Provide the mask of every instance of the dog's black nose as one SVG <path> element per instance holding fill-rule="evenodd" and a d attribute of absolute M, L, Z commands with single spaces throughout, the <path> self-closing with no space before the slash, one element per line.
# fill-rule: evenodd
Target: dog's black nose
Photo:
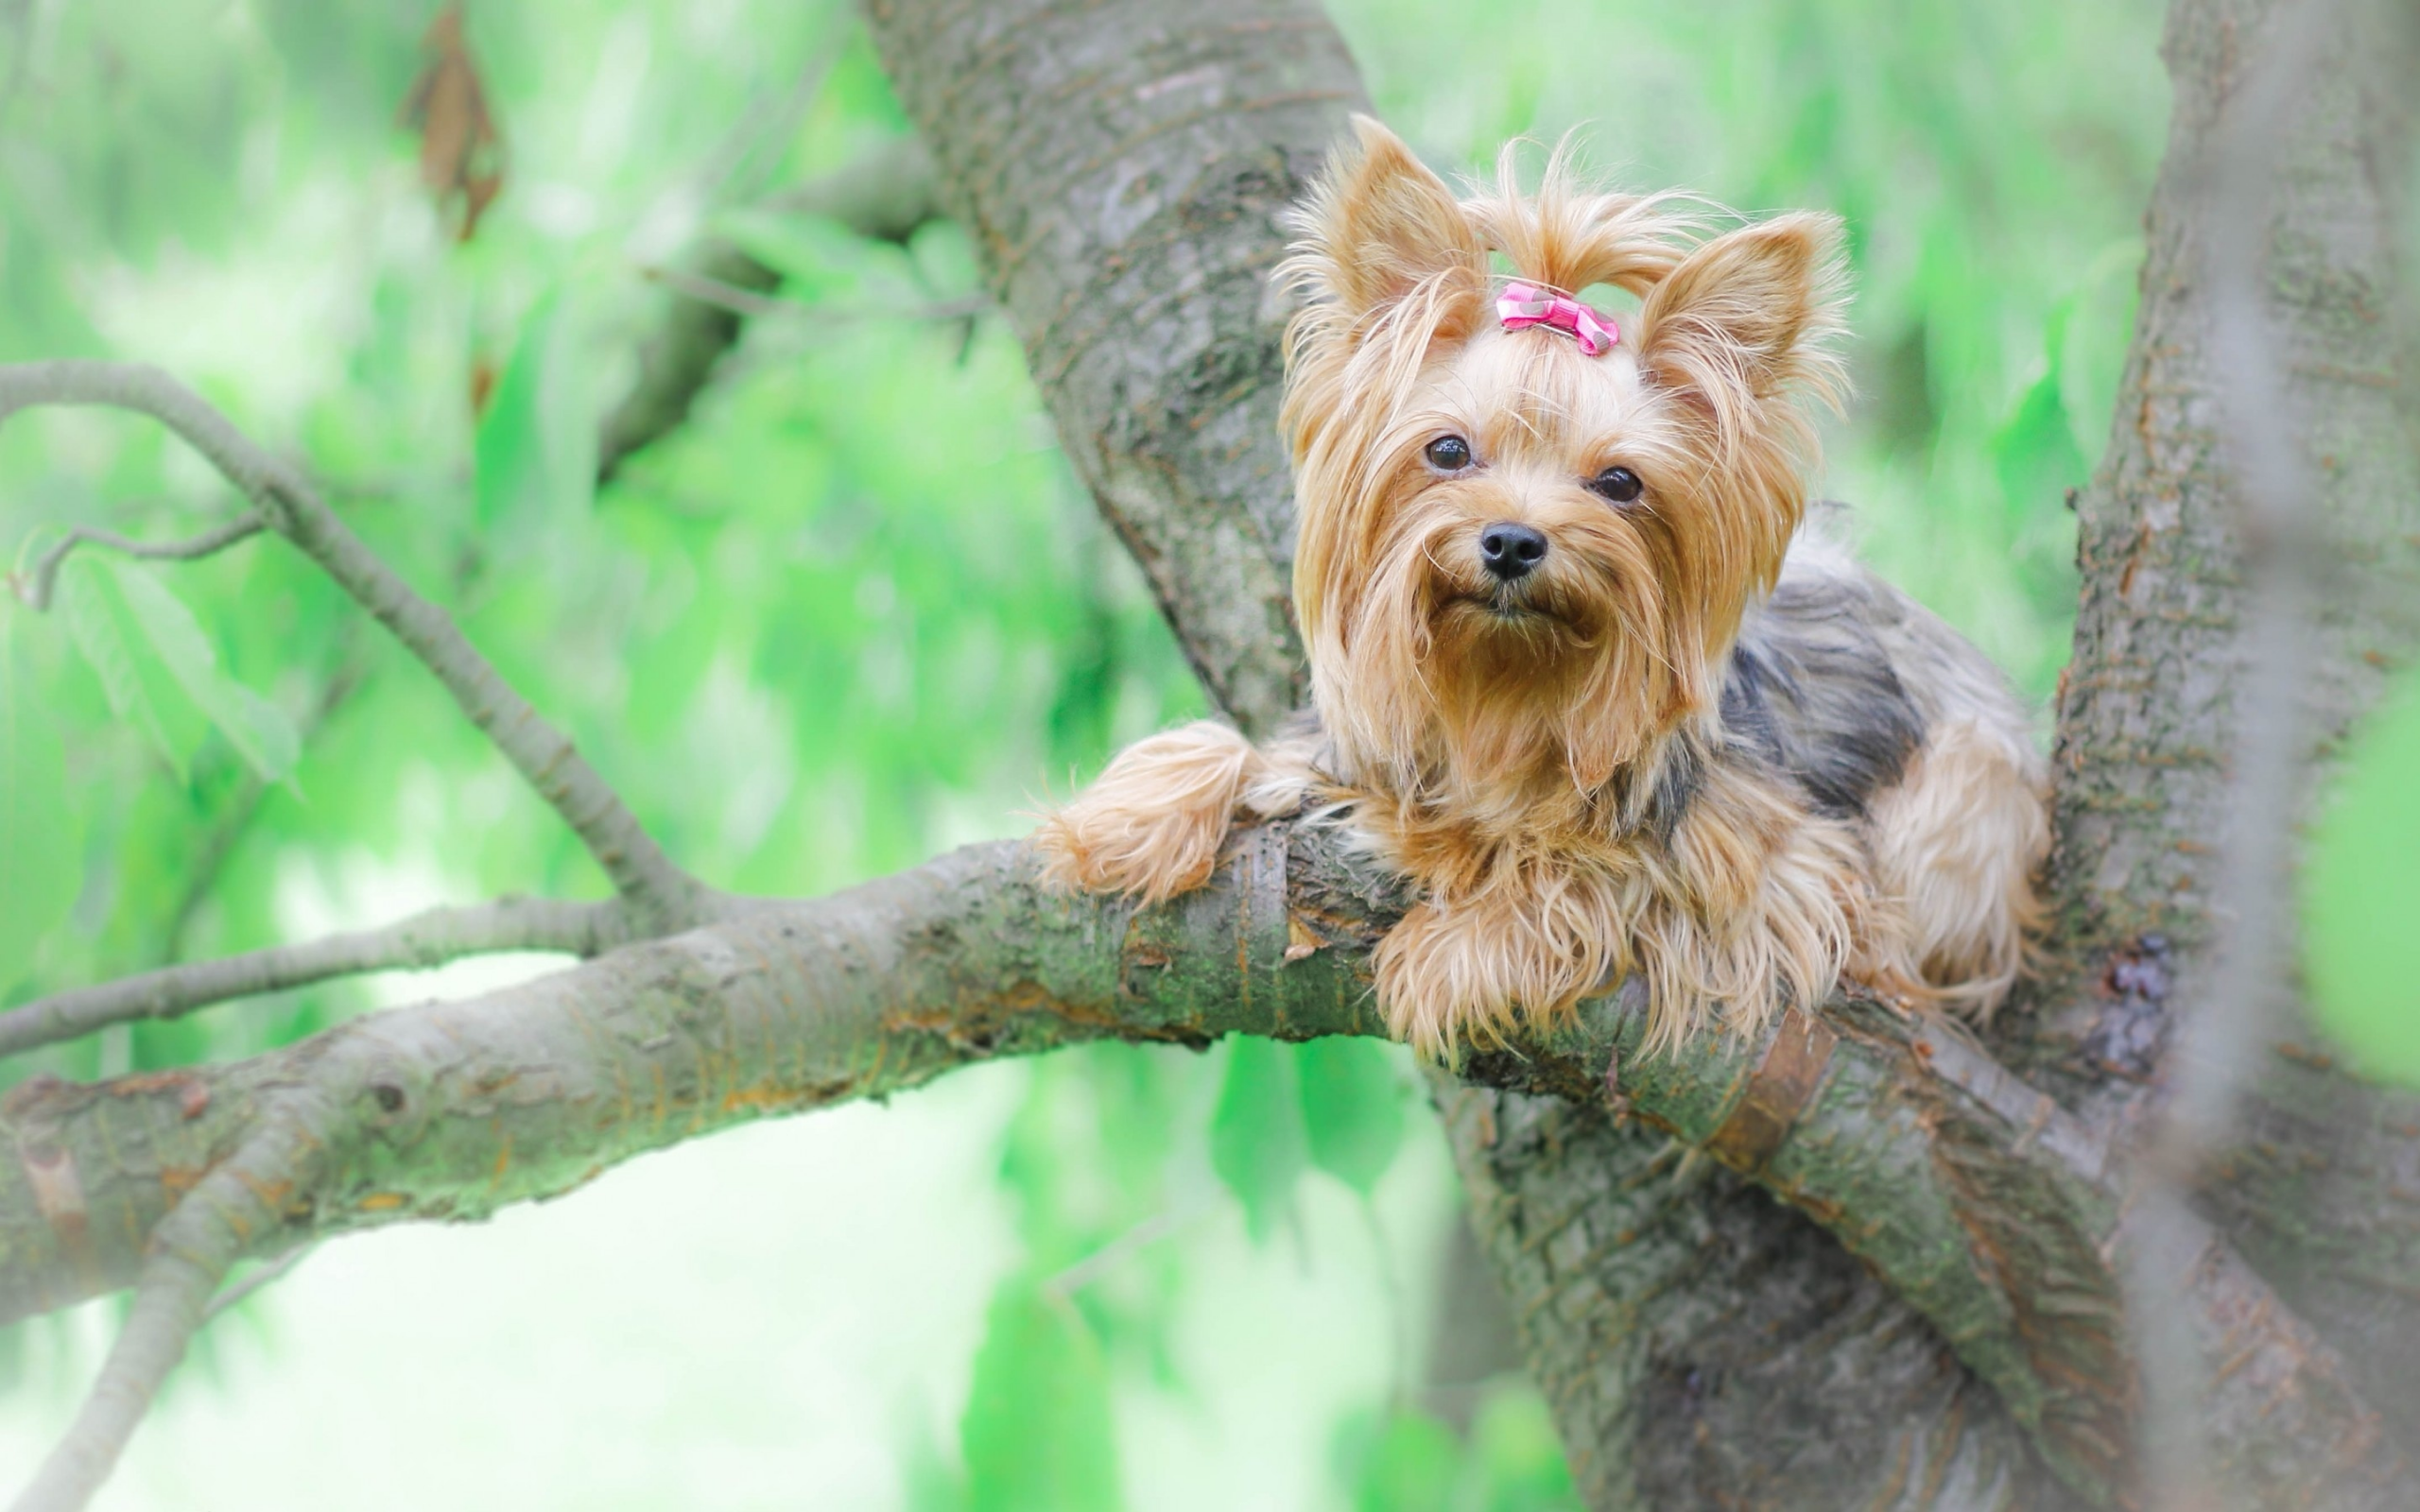
<path fill-rule="evenodd" d="M 1485 569 L 1501 580 L 1510 582 L 1527 576 L 1544 559 L 1548 548 L 1547 540 L 1542 532 L 1530 526 L 1511 522 L 1499 522 L 1486 526 L 1479 536 L 1479 550 Z"/>

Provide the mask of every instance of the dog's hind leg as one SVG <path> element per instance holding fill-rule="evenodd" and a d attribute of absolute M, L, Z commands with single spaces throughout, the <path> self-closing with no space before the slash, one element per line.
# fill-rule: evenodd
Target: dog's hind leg
<path fill-rule="evenodd" d="M 2037 923 L 2040 909 L 2031 877 L 2049 844 L 2042 764 L 2017 730 L 1987 718 L 1942 724 L 1931 730 L 1899 783 L 1876 796 L 1869 815 L 1877 889 L 1894 901 L 1907 931 L 1903 967 L 1926 985 L 1936 1002 L 1981 1019 L 2005 999 L 2022 966 L 2025 939 Z"/>

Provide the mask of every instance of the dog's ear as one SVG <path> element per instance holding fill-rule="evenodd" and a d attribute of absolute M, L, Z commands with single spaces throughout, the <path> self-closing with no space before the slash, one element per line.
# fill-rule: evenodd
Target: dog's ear
<path fill-rule="evenodd" d="M 1734 421 L 1752 404 L 1802 393 L 1836 402 L 1841 366 L 1827 345 L 1841 327 L 1843 279 L 1839 249 L 1841 223 L 1832 215 L 1801 211 L 1729 232 L 1696 249 L 1649 292 L 1638 317 L 1640 362 L 1657 382 L 1706 405 L 1720 421 Z"/>
<path fill-rule="evenodd" d="M 1417 159 L 1400 138 L 1374 118 L 1354 116 L 1355 140 L 1340 146 L 1295 216 L 1295 228 L 1302 233 L 1289 269 L 1298 281 L 1331 301 L 1349 324 L 1402 297 L 1432 275 L 1454 269 L 1467 270 L 1476 279 L 1485 272 L 1485 249 L 1474 226 L 1443 180 Z"/>

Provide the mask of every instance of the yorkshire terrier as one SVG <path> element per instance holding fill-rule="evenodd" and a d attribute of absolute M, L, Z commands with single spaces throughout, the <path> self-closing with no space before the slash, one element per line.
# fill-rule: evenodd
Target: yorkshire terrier
<path fill-rule="evenodd" d="M 1651 1045 L 1673 1045 L 1712 1023 L 1754 1033 L 1787 1005 L 1812 1011 L 1843 975 L 1888 999 L 1987 1015 L 2009 992 L 2036 908 L 2029 878 L 2048 845 L 2044 768 L 2019 699 L 1979 650 L 1806 527 L 1815 440 L 1806 404 L 1841 402 L 1839 223 L 1803 212 L 1710 235 L 1698 201 L 1577 191 L 1558 156 L 1534 196 L 1518 192 L 1509 148 L 1494 190 L 1460 200 L 1385 128 L 1364 118 L 1296 215 L 1300 239 L 1279 275 L 1307 298 L 1289 327 L 1283 423 L 1293 458 L 1301 528 L 1292 579 L 1316 706 L 1266 747 L 1208 720 L 1136 743 L 1035 836 L 1055 883 L 1161 901 L 1207 880 L 1232 820 L 1310 812 L 1340 825 L 1416 885 L 1419 901 L 1375 951 L 1375 990 L 1393 1033 L 1434 1058 L 1562 1021 L 1582 997 L 1637 972 L 1648 987 Z M 1627 291 L 1638 308 L 1620 321 L 1581 300 L 1596 284 Z"/>

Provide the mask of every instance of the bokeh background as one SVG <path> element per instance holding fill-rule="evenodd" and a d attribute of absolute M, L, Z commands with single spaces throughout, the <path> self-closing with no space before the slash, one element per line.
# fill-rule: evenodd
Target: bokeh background
<path fill-rule="evenodd" d="M 766 206 L 769 196 L 907 129 L 846 7 L 752 0 L 473 2 L 461 35 L 499 136 L 500 190 L 467 241 L 423 184 L 407 101 L 427 62 L 428 0 L 25 0 L 0 9 L 0 359 L 103 354 L 168 366 L 321 480 L 345 515 L 587 750 L 679 859 L 727 888 L 813 894 L 1022 827 L 1119 745 L 1202 707 L 1145 591 L 1075 485 L 1001 321 L 924 316 L 979 288 L 964 238 L 936 224 L 897 249 Z M 1110 1047 L 971 1072 L 911 1097 L 742 1130 L 646 1160 L 480 1228 L 397 1230 L 332 1244 L 213 1323 L 101 1503 L 106 1507 L 1504 1509 L 1568 1505 L 1558 1452 L 1536 1393 L 1466 1348 L 1486 1309 L 1453 1259 L 1454 1177 L 1406 1060 L 1375 1044 L 1294 1050 L 1253 1041 L 1198 1055 Z M 1689 186 L 1751 211 L 1817 205 L 1847 218 L 1857 267 L 1854 409 L 1832 432 L 1825 492 L 1852 503 L 1861 549 L 2048 701 L 2073 612 L 2071 515 L 2107 437 L 2167 107 L 2153 0 L 1941 5 L 1913 0 L 1339 0 L 1332 8 L 1383 113 L 1441 168 L 1483 171 L 1504 139 L 1582 129 L 1589 162 L 1625 187 Z M 0 1000 L 508 891 L 597 896 L 602 878 L 423 673 L 281 544 L 264 540 L 187 567 L 78 559 L 51 613 L 0 602 L 0 713 L 61 741 L 63 770 L 0 773 L 44 788 L 60 819 L 0 857 Z M 0 550 L 20 569 L 78 522 L 164 539 L 225 520 L 235 501 L 195 459 L 131 418 L 49 411 L 0 427 Z M 710 232 L 735 238 L 786 280 L 688 424 L 596 486 L 596 429 L 671 294 L 652 273 Z M 41 1071 L 81 1077 L 256 1052 L 364 1010 L 552 969 L 534 957 L 294 992 L 0 1063 L 0 1085 Z M 22 1474 L 69 1413 L 116 1315 L 108 1302 L 0 1332 L 0 1480 Z M 199 645 L 209 677 L 176 676 L 171 652 Z"/>

